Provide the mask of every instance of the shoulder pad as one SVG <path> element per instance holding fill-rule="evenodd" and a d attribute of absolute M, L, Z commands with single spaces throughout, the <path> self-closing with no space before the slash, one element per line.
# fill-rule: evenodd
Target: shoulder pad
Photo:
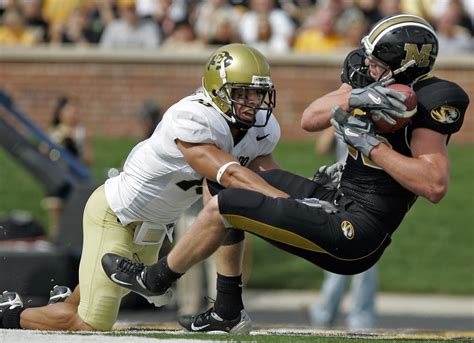
<path fill-rule="evenodd" d="M 451 134 L 459 131 L 463 123 L 465 112 L 469 103 L 469 98 L 465 91 L 460 86 L 455 83 L 437 78 L 433 77 L 417 82 L 413 87 L 417 95 L 418 103 L 417 112 L 412 122 L 414 128 L 422 127 L 431 129 L 444 134 Z"/>
<path fill-rule="evenodd" d="M 220 147 L 226 142 L 231 140 L 229 139 L 230 131 L 223 117 L 215 111 L 212 107 L 208 107 L 202 104 L 199 100 L 192 97 L 187 97 L 173 106 L 168 110 L 169 114 L 169 121 L 171 125 L 171 129 L 174 137 L 186 142 L 193 143 L 208 143 L 215 144 Z"/>

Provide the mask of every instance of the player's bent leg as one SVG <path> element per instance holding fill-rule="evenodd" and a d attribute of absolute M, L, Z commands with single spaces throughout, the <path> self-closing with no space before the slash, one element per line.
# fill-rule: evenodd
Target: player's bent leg
<path fill-rule="evenodd" d="M 55 303 L 40 307 L 28 308 L 24 308 L 21 298 L 18 293 L 12 292 L 4 292 L 0 298 L 0 327 L 14 329 L 55 330 L 68 330 L 72 331 L 89 330 L 94 330 L 90 326 L 83 322 L 77 313 L 77 304 L 62 302 Z"/>
<path fill-rule="evenodd" d="M 244 250 L 244 245 L 245 235 L 244 231 L 240 230 L 230 229 L 223 243 L 215 253 L 216 263 L 217 272 L 222 275 L 240 275 L 242 272 L 242 265 Z"/>
<path fill-rule="evenodd" d="M 222 216 L 227 222 L 229 226 L 235 227 L 257 235 L 269 242 L 273 245 L 294 255 L 299 256 L 331 272 L 349 275 L 359 273 L 367 269 L 377 261 L 391 240 L 389 233 L 382 229 L 384 225 L 373 216 L 371 218 L 366 212 L 353 202 L 347 206 L 339 206 L 340 211 L 336 213 L 328 213 L 323 209 L 292 199 L 267 197 L 262 194 L 242 189 L 225 189 L 218 194 L 219 210 Z M 353 231 L 360 227 L 355 236 L 349 236 Z M 324 193 L 323 196 L 331 196 L 337 193 Z M 350 226 L 348 230 L 344 225 Z"/>
<path fill-rule="evenodd" d="M 178 318 L 178 322 L 187 330 L 193 332 L 217 332 L 240 333 L 248 333 L 252 327 L 252 323 L 247 313 L 245 312 L 242 300 L 242 267 L 245 233 L 241 230 L 229 229 L 229 230 L 221 246 L 215 254 L 218 274 L 216 286 L 217 292 L 216 300 L 213 307 L 201 314 L 195 315 L 182 316 Z"/>
<path fill-rule="evenodd" d="M 84 322 L 78 314 L 76 305 L 65 302 L 47 305 L 42 307 L 30 308 L 25 309 L 21 314 L 20 321 L 20 325 L 23 329 L 46 330 L 88 331 L 94 331 L 95 329 Z"/>
<path fill-rule="evenodd" d="M 168 256 L 167 260 L 169 268 L 176 273 L 185 273 L 190 267 L 198 262 L 203 260 L 208 257 L 216 251 L 222 243 L 229 231 L 223 225 L 217 202 L 217 198 L 213 197 L 200 213 L 196 220 L 190 228 L 177 243 Z"/>
<path fill-rule="evenodd" d="M 108 206 L 102 186 L 97 189 L 90 198 L 85 208 L 83 221 L 84 231 L 84 241 L 82 255 L 79 269 L 80 301 L 77 312 L 80 318 L 88 325 L 97 330 L 104 331 L 111 330 L 117 318 L 122 297 L 129 291 L 111 282 L 102 269 L 101 260 L 103 255 L 110 252 L 131 258 L 134 256 L 143 257 L 146 264 L 156 262 L 159 246 L 147 246 L 134 244 L 132 240 L 136 224 L 122 225 L 114 213 Z"/>

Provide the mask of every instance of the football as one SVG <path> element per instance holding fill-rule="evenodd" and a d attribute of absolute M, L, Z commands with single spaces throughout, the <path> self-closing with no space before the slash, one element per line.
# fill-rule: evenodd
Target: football
<path fill-rule="evenodd" d="M 374 122 L 375 124 L 376 131 L 380 133 L 392 133 L 404 127 L 411 119 L 416 112 L 417 106 L 417 99 L 415 91 L 409 86 L 402 84 L 392 84 L 385 87 L 398 91 L 406 95 L 406 99 L 404 103 L 407 108 L 403 117 L 390 116 L 398 122 L 394 125 L 388 124 L 385 120 L 381 119 Z"/>

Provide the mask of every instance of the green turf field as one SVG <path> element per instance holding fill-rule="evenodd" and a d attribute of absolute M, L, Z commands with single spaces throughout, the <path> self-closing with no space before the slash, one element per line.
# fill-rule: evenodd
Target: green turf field
<path fill-rule="evenodd" d="M 474 200 L 472 196 L 474 163 L 472 156 L 474 145 L 454 145 L 449 147 L 452 164 L 451 186 L 448 194 L 440 204 L 433 205 L 423 199 L 419 199 L 394 235 L 392 244 L 387 249 L 380 263 L 379 278 L 381 291 L 400 292 L 420 292 L 459 294 L 474 294 L 474 273 L 472 265 L 474 258 L 474 234 L 472 230 Z M 254 261 L 249 287 L 270 288 L 294 288 L 319 289 L 322 278 L 322 270 L 300 259 L 278 250 L 258 239 L 254 239 Z M 0 212 L 6 213 L 15 209 L 23 209 L 29 211 L 42 223 L 46 223 L 46 215 L 40 204 L 43 194 L 43 189 L 0 148 Z M 307 176 L 311 176 L 317 166 L 330 162 L 329 158 L 322 159 L 314 156 L 312 143 L 281 142 L 275 153 L 276 160 L 283 168 Z M 111 139 L 101 138 L 95 140 L 96 162 L 93 167 L 94 178 L 99 182 L 104 180 L 108 168 L 120 166 L 130 148 L 137 142 L 133 139 Z"/>
<path fill-rule="evenodd" d="M 444 342 L 449 341 L 466 342 L 472 339 L 472 332 L 414 332 L 409 330 L 405 331 L 390 332 L 386 331 L 355 333 L 339 331 L 283 328 L 254 330 L 249 334 L 219 334 L 189 333 L 169 328 L 155 328 L 137 327 L 120 329 L 118 331 L 93 333 L 87 332 L 56 332 L 21 330 L 0 330 L 0 341 L 5 342 L 37 342 L 41 343 L 60 342 L 69 342 L 73 343 L 86 342 L 102 342 L 106 343 L 119 342 L 139 343 L 166 342 L 174 342 L 187 343 L 204 341 L 209 342 L 230 342 L 234 343 L 241 342 L 263 343 L 310 342 L 326 343 L 349 342 L 368 342 L 372 343 L 385 342 Z"/>

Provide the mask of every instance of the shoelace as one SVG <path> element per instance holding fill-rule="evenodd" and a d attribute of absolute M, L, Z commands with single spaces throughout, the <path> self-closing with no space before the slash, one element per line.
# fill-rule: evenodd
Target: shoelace
<path fill-rule="evenodd" d="M 211 312 L 214 310 L 212 306 L 211 308 L 210 308 L 206 311 L 205 312 L 194 317 L 194 319 L 195 323 L 198 319 L 203 318 L 208 322 L 211 316 Z"/>
<path fill-rule="evenodd" d="M 118 269 L 123 272 L 127 274 L 132 275 L 136 274 L 142 271 L 144 267 L 144 264 L 140 262 L 134 262 L 128 259 L 122 259 L 119 263 L 118 265 Z"/>
<path fill-rule="evenodd" d="M 199 315 L 195 316 L 195 320 L 196 319 L 199 317 L 204 317 L 207 321 L 211 317 L 211 313 L 214 309 L 214 304 L 216 300 L 208 296 L 204 296 L 204 299 L 211 305 L 212 305 L 207 311 Z"/>

